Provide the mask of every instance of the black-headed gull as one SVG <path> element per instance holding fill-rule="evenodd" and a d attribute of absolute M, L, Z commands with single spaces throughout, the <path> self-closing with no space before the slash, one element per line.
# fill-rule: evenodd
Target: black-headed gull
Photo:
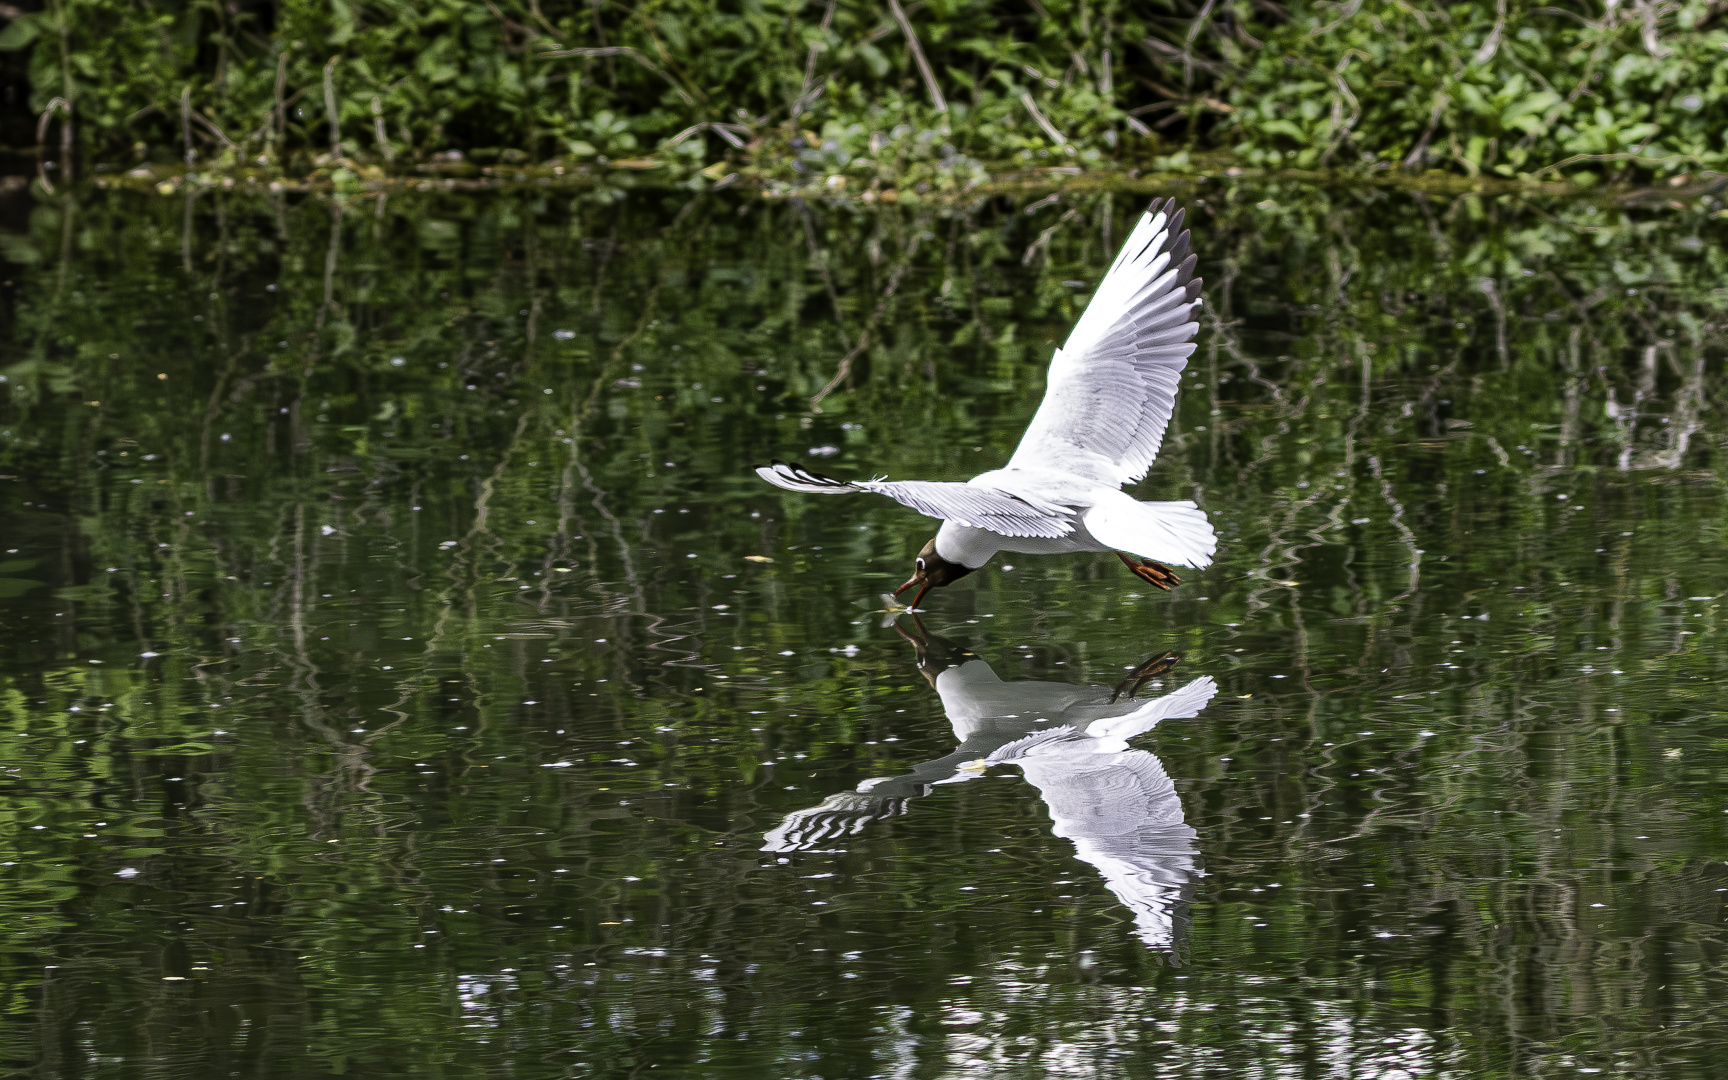
<path fill-rule="evenodd" d="M 1045 397 L 1008 465 L 963 482 L 835 480 L 798 465 L 778 461 L 756 470 L 763 479 L 784 489 L 812 494 L 879 493 L 944 523 L 917 556 L 914 575 L 894 593 L 920 585 L 911 607 L 916 608 L 929 588 L 949 584 L 983 566 L 999 551 L 1032 554 L 1114 551 L 1137 576 L 1165 591 L 1181 580 L 1165 563 L 1200 568 L 1210 564 L 1217 540 L 1206 514 L 1190 501 L 1140 502 L 1120 489 L 1145 477 L 1157 453 L 1174 408 L 1180 375 L 1194 349 L 1201 285 L 1182 211 L 1167 199 L 1154 201 L 1138 223 L 1067 340 L 1051 360 Z"/>

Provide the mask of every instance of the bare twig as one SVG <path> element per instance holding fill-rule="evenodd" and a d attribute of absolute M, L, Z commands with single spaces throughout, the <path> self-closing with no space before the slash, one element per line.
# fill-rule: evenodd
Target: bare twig
<path fill-rule="evenodd" d="M 1320 164 L 1325 165 L 1348 136 L 1355 123 L 1360 120 L 1362 111 L 1358 101 L 1350 90 L 1344 76 L 1351 60 L 1358 53 L 1349 49 L 1340 60 L 1333 72 L 1333 81 L 1340 97 L 1333 101 L 1332 115 L 1333 135 L 1326 150 L 1320 158 Z M 1347 120 L 1342 117 L 1342 101 L 1348 101 L 1352 113 Z"/>
<path fill-rule="evenodd" d="M 231 139 L 213 122 L 195 109 L 190 109 L 190 117 L 206 128 L 226 146 L 231 149 L 238 150 L 237 144 Z"/>
<path fill-rule="evenodd" d="M 1362 0 L 1351 0 L 1342 8 L 1339 18 L 1329 24 L 1311 31 L 1311 36 L 1320 36 L 1327 33 L 1353 18 L 1362 6 Z"/>
<path fill-rule="evenodd" d="M 814 79 L 816 61 L 818 56 L 825 46 L 825 41 L 814 41 L 809 44 L 804 76 L 800 92 L 791 110 L 791 119 L 796 120 L 814 99 L 811 90 Z M 829 0 L 825 13 L 819 28 L 819 33 L 825 37 L 829 31 L 837 6 L 837 0 Z"/>
<path fill-rule="evenodd" d="M 1475 63 L 1479 65 L 1486 64 L 1493 59 L 1499 47 L 1504 30 L 1507 16 L 1507 0 L 1498 0 L 1496 20 L 1488 36 L 1473 58 Z"/>
<path fill-rule="evenodd" d="M 695 101 L 671 75 L 656 65 L 644 54 L 630 46 L 607 46 L 598 48 L 579 48 L 551 51 L 538 54 L 539 58 L 550 59 L 573 57 L 598 57 L 627 56 L 645 69 L 665 80 L 685 104 L 694 105 Z"/>
<path fill-rule="evenodd" d="M 388 140 L 380 96 L 374 95 L 371 101 L 371 110 L 374 120 L 374 129 L 375 137 L 381 152 L 387 163 L 393 163 L 394 151 Z"/>
<path fill-rule="evenodd" d="M 1427 146 L 1434 133 L 1448 103 L 1449 99 L 1444 92 L 1438 92 L 1434 100 L 1426 127 L 1409 153 L 1403 160 L 1402 165 L 1407 168 L 1414 168 L 1420 164 L 1426 151 Z"/>
<path fill-rule="evenodd" d="M 286 141 L 286 104 L 284 97 L 288 57 L 285 49 L 279 56 L 278 65 L 274 87 L 275 118 L 277 135 L 275 152 L 279 164 Z"/>
<path fill-rule="evenodd" d="M 948 107 L 939 87 L 932 69 L 906 13 L 897 0 L 888 0 L 891 14 L 899 25 L 937 112 L 946 113 Z"/>
<path fill-rule="evenodd" d="M 1020 101 L 1043 131 L 1059 146 L 1067 144 L 1067 139 L 1039 110 L 1030 92 L 1026 91 L 1021 94 Z"/>
<path fill-rule="evenodd" d="M 1667 57 L 1673 50 L 1661 44 L 1657 32 L 1657 21 L 1661 13 L 1659 4 L 1650 0 L 1640 0 L 1638 7 L 1642 19 L 1641 36 L 1647 51 L 1653 58 L 1660 59 Z"/>
<path fill-rule="evenodd" d="M 743 125 L 704 121 L 688 127 L 662 144 L 662 149 L 668 149 L 705 130 L 712 130 L 735 149 L 742 149 L 746 145 L 738 133 L 748 135 L 752 133 L 750 128 Z"/>
<path fill-rule="evenodd" d="M 1184 67 L 1184 87 L 1191 87 L 1194 64 L 1193 45 L 1208 19 L 1217 0 L 1205 0 L 1203 7 L 1191 22 L 1186 35 L 1182 52 Z M 1354 0 L 1359 4 L 1362 0 Z"/>
<path fill-rule="evenodd" d="M 1615 153 L 1613 154 L 1580 154 L 1571 156 L 1537 171 L 1544 172 L 1562 169 L 1570 165 L 1585 162 L 1630 161 L 1638 161 L 1652 166 L 1679 163 L 1702 164 L 1701 158 L 1691 155 L 1673 155 L 1662 158 L 1648 158 L 1639 153 Z"/>
<path fill-rule="evenodd" d="M 191 124 L 190 85 L 183 87 L 181 99 L 181 109 L 182 131 L 185 163 L 189 169 L 194 165 L 196 158 L 196 152 L 192 143 L 191 130 Z"/>
<path fill-rule="evenodd" d="M 48 102 L 39 119 L 37 134 L 37 154 L 38 176 L 46 192 L 50 195 L 54 194 L 54 188 L 47 176 L 44 159 L 45 136 L 50 119 L 56 111 L 60 113 L 63 132 L 71 125 L 72 107 L 67 99 L 57 96 Z M 68 163 L 69 156 L 64 149 L 69 140 L 63 136 L 62 141 L 63 149 L 62 153 L 63 161 L 59 163 L 62 177 L 70 181 L 71 177 L 71 169 Z"/>
<path fill-rule="evenodd" d="M 333 55 L 323 68 L 323 88 L 328 121 L 330 130 L 330 154 L 333 159 L 341 159 L 339 116 L 334 89 L 333 70 L 341 57 Z"/>

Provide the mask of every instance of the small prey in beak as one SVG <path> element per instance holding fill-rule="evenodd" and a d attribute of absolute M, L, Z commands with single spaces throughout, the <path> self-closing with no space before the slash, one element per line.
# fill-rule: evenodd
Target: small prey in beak
<path fill-rule="evenodd" d="M 911 579 L 904 583 L 896 589 L 887 598 L 899 605 L 898 597 L 907 590 L 915 586 L 921 586 L 910 604 L 904 606 L 902 610 L 910 612 L 917 610 L 919 604 L 931 586 L 927 575 L 924 570 L 920 568 Z"/>

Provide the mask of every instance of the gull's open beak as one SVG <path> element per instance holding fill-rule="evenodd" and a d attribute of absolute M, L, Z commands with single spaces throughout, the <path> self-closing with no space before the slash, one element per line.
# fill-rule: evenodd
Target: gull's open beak
<path fill-rule="evenodd" d="M 906 590 L 916 585 L 922 586 L 907 610 L 915 610 L 925 594 L 931 586 L 925 573 L 920 572 L 896 589 L 893 595 L 897 597 Z"/>

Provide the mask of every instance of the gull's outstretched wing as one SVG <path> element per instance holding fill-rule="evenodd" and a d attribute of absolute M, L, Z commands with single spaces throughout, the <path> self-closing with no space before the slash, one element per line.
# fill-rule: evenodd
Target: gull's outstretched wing
<path fill-rule="evenodd" d="M 1053 355 L 1045 396 L 1008 468 L 1059 468 L 1113 485 L 1143 479 L 1157 453 L 1174 407 L 1180 374 L 1194 349 L 1201 280 L 1192 276 L 1196 258 L 1190 252 L 1190 234 L 1183 229 L 1184 212 L 1169 199 L 1154 201 L 1133 232 L 1063 347 Z"/>
<path fill-rule="evenodd" d="M 758 467 L 756 471 L 765 481 L 787 490 L 811 494 L 873 493 L 887 496 L 927 516 L 1012 537 L 1060 538 L 1073 531 L 1073 511 L 1066 507 L 1032 501 L 993 489 L 956 482 L 911 481 L 842 481 L 818 474 L 800 465 L 776 461 L 769 466 Z"/>

